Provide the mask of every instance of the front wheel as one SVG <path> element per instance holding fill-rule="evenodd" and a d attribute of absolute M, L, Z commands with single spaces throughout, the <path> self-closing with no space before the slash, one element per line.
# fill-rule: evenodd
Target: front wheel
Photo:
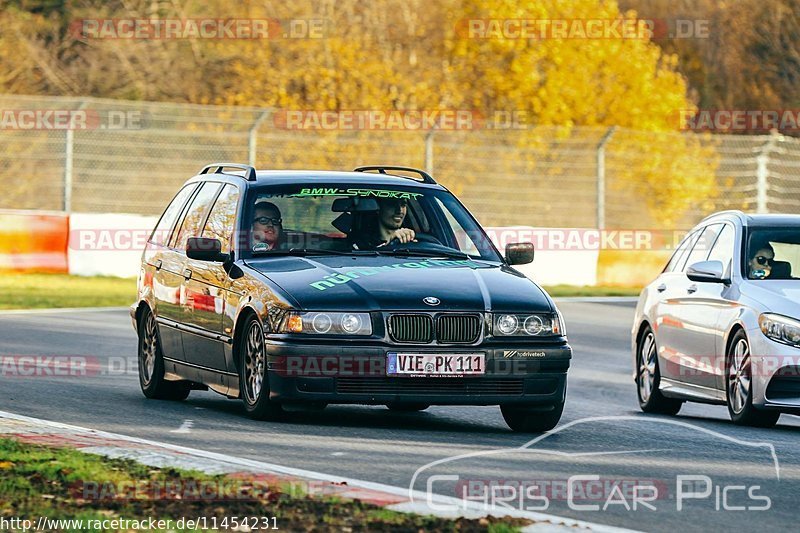
<path fill-rule="evenodd" d="M 168 381 L 164 379 L 164 364 L 163 357 L 154 316 L 148 308 L 143 312 L 139 325 L 138 354 L 138 369 L 140 386 L 143 393 L 148 399 L 160 399 L 180 401 L 187 398 L 191 390 L 190 383 L 183 381 Z"/>
<path fill-rule="evenodd" d="M 780 411 L 760 410 L 752 405 L 752 370 L 749 343 L 744 331 L 740 330 L 733 337 L 726 359 L 727 363 L 726 396 L 729 415 L 734 424 L 759 427 L 771 427 L 776 424 L 780 416 Z"/>
<path fill-rule="evenodd" d="M 563 412 L 564 402 L 547 407 L 513 406 L 515 405 L 501 405 L 501 411 L 504 419 L 508 426 L 515 432 L 528 433 L 536 433 L 548 431 L 554 428 L 558 423 Z"/>
<path fill-rule="evenodd" d="M 660 381 L 660 373 L 658 364 L 657 349 L 654 334 L 651 328 L 647 326 L 640 336 L 637 348 L 637 372 L 636 376 L 637 392 L 640 407 L 643 412 L 674 415 L 678 413 L 682 405 L 680 400 L 664 397 L 659 389 Z"/>
<path fill-rule="evenodd" d="M 264 331 L 259 321 L 254 315 L 247 319 L 241 338 L 238 341 L 238 352 L 240 356 L 239 373 L 240 395 L 243 401 L 246 413 L 252 418 L 260 420 L 278 420 L 283 414 L 283 410 L 280 404 L 270 399 Z"/>

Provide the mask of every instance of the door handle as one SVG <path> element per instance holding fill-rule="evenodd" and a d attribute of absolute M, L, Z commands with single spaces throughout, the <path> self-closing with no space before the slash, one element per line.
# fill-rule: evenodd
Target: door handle
<path fill-rule="evenodd" d="M 162 260 L 157 260 L 154 265 L 156 270 L 157 271 L 158 271 L 162 268 L 163 262 Z"/>
<path fill-rule="evenodd" d="M 664 292 L 667 288 L 667 286 L 663 283 L 659 285 L 656 290 L 659 292 Z"/>
<path fill-rule="evenodd" d="M 184 272 L 184 277 L 187 281 L 188 280 L 192 278 L 192 270 L 190 269 L 185 269 Z"/>
<path fill-rule="evenodd" d="M 691 294 L 692 293 L 696 292 L 698 289 L 697 285 L 695 283 L 687 288 L 687 292 Z"/>

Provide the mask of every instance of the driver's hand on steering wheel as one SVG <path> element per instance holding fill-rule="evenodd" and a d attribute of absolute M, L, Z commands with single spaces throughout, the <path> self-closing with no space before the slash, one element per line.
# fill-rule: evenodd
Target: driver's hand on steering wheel
<path fill-rule="evenodd" d="M 408 243 L 414 241 L 416 236 L 414 230 L 407 228 L 399 228 L 392 233 L 390 237 L 388 243 L 395 239 L 402 244 Z"/>

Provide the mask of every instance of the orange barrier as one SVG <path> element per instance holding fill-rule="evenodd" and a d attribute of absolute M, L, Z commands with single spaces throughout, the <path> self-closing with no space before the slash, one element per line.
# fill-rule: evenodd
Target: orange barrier
<path fill-rule="evenodd" d="M 0 270 L 51 272 L 68 273 L 67 249 L 69 230 L 69 218 L 68 214 L 44 213 L 31 211 L 0 211 Z"/>

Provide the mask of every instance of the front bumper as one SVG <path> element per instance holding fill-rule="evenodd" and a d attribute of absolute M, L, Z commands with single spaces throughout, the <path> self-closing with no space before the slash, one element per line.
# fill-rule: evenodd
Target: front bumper
<path fill-rule="evenodd" d="M 506 346 L 415 347 L 411 346 L 300 344 L 269 339 L 267 343 L 270 395 L 274 400 L 351 404 L 384 404 L 396 402 L 409 402 L 436 405 L 488 405 L 509 404 L 550 405 L 563 402 L 566 394 L 566 379 L 572 353 L 569 344 L 541 346 L 520 345 Z M 480 376 L 419 378 L 388 376 L 386 370 L 388 352 L 439 353 L 485 353 L 486 373 Z"/>
<path fill-rule="evenodd" d="M 800 349 L 773 341 L 762 334 L 759 329 L 748 331 L 750 343 L 752 378 L 753 405 L 757 407 L 777 409 L 788 412 L 800 414 Z"/>

